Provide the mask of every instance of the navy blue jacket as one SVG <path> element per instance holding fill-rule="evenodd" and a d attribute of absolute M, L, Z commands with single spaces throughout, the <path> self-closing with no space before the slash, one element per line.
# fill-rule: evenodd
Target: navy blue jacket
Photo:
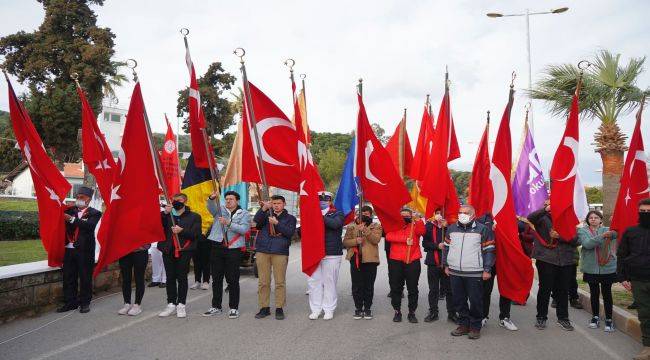
<path fill-rule="evenodd" d="M 425 252 L 426 252 L 425 265 L 442 267 L 442 250 L 438 248 L 440 243 L 444 243 L 443 228 L 437 226 L 431 221 L 427 221 L 425 225 L 426 231 L 422 238 L 422 246 Z"/>
<path fill-rule="evenodd" d="M 325 252 L 327 256 L 343 255 L 342 234 L 345 216 L 340 210 L 331 211 L 331 209 L 323 218 L 325 229 Z"/>
<path fill-rule="evenodd" d="M 273 226 L 277 236 L 271 236 L 269 231 L 268 212 L 259 209 L 254 217 L 254 221 L 259 232 L 256 239 L 256 252 L 281 255 L 289 255 L 289 249 L 292 237 L 296 228 L 296 218 L 284 210 L 280 214 L 275 216 L 279 223 Z"/>

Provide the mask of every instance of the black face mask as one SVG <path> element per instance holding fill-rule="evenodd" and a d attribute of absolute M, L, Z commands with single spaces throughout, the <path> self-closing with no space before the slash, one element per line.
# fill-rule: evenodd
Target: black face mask
<path fill-rule="evenodd" d="M 639 225 L 642 227 L 650 229 L 650 212 L 639 212 Z"/>
<path fill-rule="evenodd" d="M 410 217 L 403 217 L 403 219 L 405 223 L 410 224 L 412 222 L 412 218 Z"/>
<path fill-rule="evenodd" d="M 370 216 L 362 215 L 361 217 L 361 221 L 367 225 L 370 225 L 372 222 L 372 218 Z"/>
<path fill-rule="evenodd" d="M 173 201 L 172 205 L 175 210 L 178 211 L 179 211 L 185 207 L 184 203 L 179 201 Z"/>

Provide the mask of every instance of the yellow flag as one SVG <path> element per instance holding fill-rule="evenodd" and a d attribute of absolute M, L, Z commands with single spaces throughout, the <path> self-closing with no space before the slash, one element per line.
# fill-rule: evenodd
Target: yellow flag
<path fill-rule="evenodd" d="M 416 181 L 416 183 L 414 183 L 410 193 L 412 201 L 407 205 L 412 209 L 422 214 L 426 214 L 427 199 L 420 194 L 419 188 Z"/>

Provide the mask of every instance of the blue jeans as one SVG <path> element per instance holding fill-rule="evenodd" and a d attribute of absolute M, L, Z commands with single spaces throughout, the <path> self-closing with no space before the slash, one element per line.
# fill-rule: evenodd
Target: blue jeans
<path fill-rule="evenodd" d="M 454 307 L 459 316 L 459 325 L 468 327 L 472 330 L 480 330 L 483 316 L 483 281 L 481 277 L 467 277 L 452 275 L 450 277 L 452 296 Z"/>

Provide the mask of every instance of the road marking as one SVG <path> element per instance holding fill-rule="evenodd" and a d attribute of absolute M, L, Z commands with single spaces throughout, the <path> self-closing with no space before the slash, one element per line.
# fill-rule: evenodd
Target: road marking
<path fill-rule="evenodd" d="M 153 318 L 158 317 L 158 313 L 153 313 L 127 323 L 99 333 L 87 338 L 59 348 L 55 350 L 33 358 L 35 360 L 47 359 L 48 358 L 76 348 L 95 340 L 122 330 Z M 187 303 L 192 303 L 207 296 L 212 294 L 210 291 L 197 296 L 187 301 Z M 255 279 L 254 277 L 240 280 L 240 283 Z M 288 262 L 289 265 L 300 260 L 300 257 Z"/>

